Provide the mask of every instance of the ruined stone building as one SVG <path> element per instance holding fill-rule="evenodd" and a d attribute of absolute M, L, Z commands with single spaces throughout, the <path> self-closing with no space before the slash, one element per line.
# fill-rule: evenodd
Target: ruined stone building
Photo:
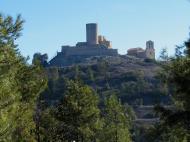
<path fill-rule="evenodd" d="M 111 42 L 107 40 L 106 39 L 104 36 L 98 35 L 98 25 L 95 23 L 88 23 L 90 24 L 86 24 L 86 42 L 79 42 L 75 45 L 77 46 L 71 46 L 65 45 L 67 46 L 62 46 L 62 48 L 61 52 L 58 52 L 56 56 L 52 59 L 49 61 L 50 66 L 65 66 L 70 65 L 74 63 L 80 62 L 84 59 L 89 57 L 98 56 L 117 56 L 118 54 L 118 53 L 117 49 L 112 49 L 111 44 Z"/>
<path fill-rule="evenodd" d="M 155 55 L 154 42 L 150 40 L 146 42 L 146 48 L 145 50 L 139 47 L 137 48 L 131 48 L 127 51 L 127 55 L 134 56 L 138 58 L 151 59 L 155 59 Z"/>

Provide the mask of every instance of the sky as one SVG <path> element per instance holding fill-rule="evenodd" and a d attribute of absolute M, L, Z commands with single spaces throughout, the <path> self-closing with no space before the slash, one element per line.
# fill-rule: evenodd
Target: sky
<path fill-rule="evenodd" d="M 108 40 L 112 41 L 113 48 L 118 50 L 120 54 L 126 54 L 128 48 L 140 47 L 145 48 L 145 42 L 152 39 L 155 43 L 156 56 L 159 57 L 161 49 L 166 48 L 170 55 L 174 54 L 175 45 L 183 45 L 183 42 L 189 38 L 190 26 L 190 2 L 187 0 L 29 0 L 0 0 L 0 13 L 15 17 L 20 13 L 25 21 L 21 39 L 16 41 L 21 52 L 25 56 L 32 58 L 33 54 L 37 52 L 43 53 L 47 53 L 50 59 L 55 56 L 57 52 L 61 50 L 61 45 L 75 45 L 77 42 L 86 41 L 85 23 L 98 23 L 99 30 L 99 34 L 104 35 Z"/>

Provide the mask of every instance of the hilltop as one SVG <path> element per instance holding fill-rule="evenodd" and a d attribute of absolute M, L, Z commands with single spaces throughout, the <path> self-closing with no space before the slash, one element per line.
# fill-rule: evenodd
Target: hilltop
<path fill-rule="evenodd" d="M 165 95 L 167 90 L 164 89 L 157 76 L 161 68 L 159 63 L 154 60 L 136 58 L 131 56 L 123 55 L 118 56 L 94 57 L 87 58 L 82 62 L 76 63 L 72 65 L 65 67 L 48 67 L 47 70 L 49 81 L 54 83 L 56 89 L 57 82 L 65 78 L 74 79 L 79 78 L 86 84 L 87 84 L 96 90 L 101 96 L 108 95 L 111 93 L 116 93 L 123 103 L 127 103 L 131 105 L 153 105 L 157 103 L 169 104 L 169 97 Z M 59 98 L 59 92 L 54 91 L 54 95 L 51 99 L 55 100 Z"/>

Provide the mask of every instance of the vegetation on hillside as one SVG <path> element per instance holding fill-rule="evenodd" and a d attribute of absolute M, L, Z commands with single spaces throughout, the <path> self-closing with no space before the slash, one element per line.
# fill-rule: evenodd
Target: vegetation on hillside
<path fill-rule="evenodd" d="M 22 56 L 19 52 L 15 43 L 15 41 L 21 34 L 22 27 L 23 21 L 19 15 L 15 20 L 9 16 L 5 17 L 2 15 L 0 15 L 0 141 L 35 141 L 35 123 L 33 118 L 35 113 L 36 101 L 39 95 L 44 89 L 46 85 L 46 80 L 44 72 L 40 65 L 30 65 L 27 63 L 27 59 Z"/>
<path fill-rule="evenodd" d="M 172 109 L 168 109 L 162 106 L 156 106 L 155 109 L 159 115 L 160 119 L 159 123 L 155 125 L 151 130 L 150 128 L 150 134 L 149 132 L 148 136 L 151 142 L 163 141 L 170 142 L 186 142 L 190 141 L 190 107 L 189 103 L 190 99 L 190 90 L 189 86 L 190 80 L 190 47 L 190 38 L 184 45 L 183 47 L 177 47 L 176 50 L 176 54 L 174 58 L 164 58 L 170 61 L 164 64 L 163 65 L 163 72 L 161 73 L 161 77 L 163 80 L 168 86 L 168 88 L 172 88 L 172 96 L 174 104 L 173 108 Z"/>
<path fill-rule="evenodd" d="M 32 64 L 28 64 L 27 59 L 21 55 L 14 41 L 20 37 L 23 26 L 23 20 L 19 15 L 15 20 L 10 16 L 6 16 L 0 15 L 0 141 L 5 142 L 39 142 L 43 141 L 56 142 L 70 142 L 74 141 L 79 142 L 129 142 L 133 141 L 138 142 L 186 142 L 190 141 L 190 96 L 189 98 L 190 91 L 189 87 L 190 79 L 190 39 L 186 42 L 184 52 L 182 51 L 182 47 L 177 47 L 175 58 L 167 58 L 165 50 L 162 55 L 163 61 L 159 62 L 148 60 L 140 60 L 125 56 L 111 57 L 94 57 L 85 62 L 62 68 L 52 67 L 48 67 L 47 58 L 47 54 L 35 54 Z M 134 123 L 137 118 L 133 109 L 140 105 L 142 110 L 145 105 L 156 105 L 155 109 L 160 120 L 154 125 L 138 125 Z M 152 118 L 154 114 L 147 114 L 145 118 Z M 172 106 L 166 107 L 163 106 L 172 104 Z M 156 72 L 161 71 L 159 75 Z M 45 68 L 41 67 L 45 64 Z"/>
<path fill-rule="evenodd" d="M 63 78 L 76 79 L 80 79 L 83 83 L 87 84 L 93 88 L 97 91 L 101 98 L 110 94 L 115 93 L 119 97 L 123 104 L 127 103 L 134 106 L 141 105 L 152 105 L 161 103 L 164 104 L 170 104 L 170 97 L 164 94 L 168 94 L 167 88 L 163 88 L 163 84 L 157 76 L 157 72 L 161 69 L 159 63 L 153 62 L 147 62 L 139 60 L 135 61 L 126 57 L 119 56 L 121 57 L 97 57 L 90 60 L 84 64 L 79 64 L 67 67 L 62 68 L 52 67 L 46 68 L 49 79 L 48 90 L 45 91 L 46 100 L 50 102 L 54 102 L 59 99 L 60 95 L 59 94 L 65 90 L 63 88 L 59 88 L 59 84 L 62 84 Z"/>

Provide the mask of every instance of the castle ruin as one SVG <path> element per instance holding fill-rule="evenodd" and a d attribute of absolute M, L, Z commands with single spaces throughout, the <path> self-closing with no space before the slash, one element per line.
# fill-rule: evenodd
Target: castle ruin
<path fill-rule="evenodd" d="M 65 66 L 69 65 L 73 63 L 79 62 L 83 59 L 90 57 L 97 56 L 117 56 L 118 54 L 118 53 L 117 49 L 112 49 L 111 42 L 107 40 L 104 36 L 98 35 L 98 25 L 95 23 L 88 23 L 90 24 L 86 24 L 86 42 L 79 42 L 75 45 L 77 46 L 71 46 L 65 45 L 67 46 L 62 46 L 62 48 L 61 52 L 58 52 L 56 56 L 51 60 L 50 61 L 50 66 Z"/>
<path fill-rule="evenodd" d="M 127 51 L 127 55 L 133 56 L 139 58 L 149 59 L 153 59 L 153 60 L 155 59 L 155 55 L 154 42 L 150 40 L 146 42 L 146 48 L 145 50 L 139 47 L 135 48 L 131 48 Z"/>

